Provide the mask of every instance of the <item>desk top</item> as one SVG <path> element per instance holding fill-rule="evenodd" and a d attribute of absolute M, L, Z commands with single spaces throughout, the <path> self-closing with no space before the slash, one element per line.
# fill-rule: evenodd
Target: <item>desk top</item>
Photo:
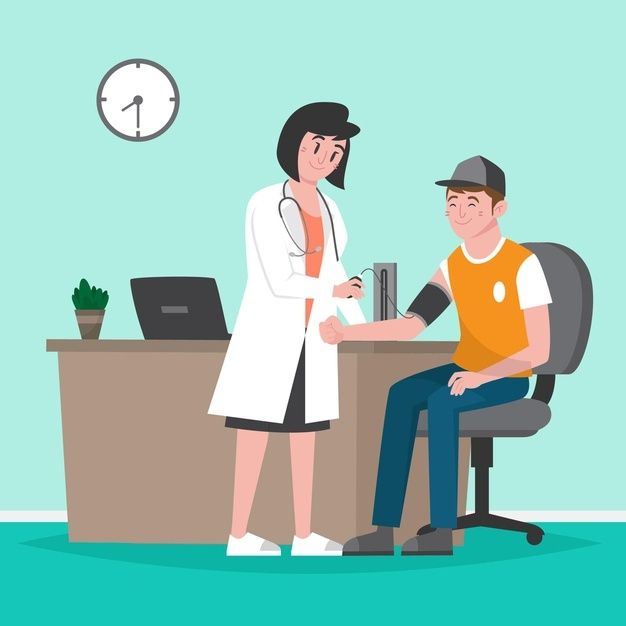
<path fill-rule="evenodd" d="M 141 340 L 111 339 L 84 340 L 79 339 L 48 339 L 46 343 L 46 352 L 133 352 L 137 353 L 152 352 L 159 352 L 194 353 L 198 352 L 225 353 L 228 345 L 228 340 Z M 362 342 L 343 342 L 339 347 L 339 353 L 344 354 L 373 353 L 387 353 L 391 354 L 406 353 L 434 354 L 441 353 L 452 353 L 458 343 L 454 341 L 382 341 L 378 342 L 364 341 Z"/>

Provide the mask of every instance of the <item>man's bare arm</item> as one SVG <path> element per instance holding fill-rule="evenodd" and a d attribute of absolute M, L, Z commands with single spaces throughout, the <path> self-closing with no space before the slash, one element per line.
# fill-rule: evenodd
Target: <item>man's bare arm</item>
<path fill-rule="evenodd" d="M 416 315 L 409 314 L 407 317 L 351 326 L 343 326 L 335 316 L 319 325 L 323 339 L 329 343 L 338 343 L 342 341 L 397 341 L 413 339 L 421 333 L 427 325 L 423 319 Z M 441 269 L 438 269 L 429 282 L 440 288 L 447 296 L 449 302 L 451 299 L 449 290 Z"/>

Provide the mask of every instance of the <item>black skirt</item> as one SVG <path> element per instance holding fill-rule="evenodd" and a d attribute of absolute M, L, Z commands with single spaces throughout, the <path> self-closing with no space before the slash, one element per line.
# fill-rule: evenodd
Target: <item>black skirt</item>
<path fill-rule="evenodd" d="M 301 352 L 287 406 L 283 423 L 277 423 L 226 416 L 225 427 L 240 429 L 267 432 L 281 432 L 286 433 L 313 432 L 330 429 L 330 424 L 329 420 L 305 424 L 305 347 L 304 342 Z"/>

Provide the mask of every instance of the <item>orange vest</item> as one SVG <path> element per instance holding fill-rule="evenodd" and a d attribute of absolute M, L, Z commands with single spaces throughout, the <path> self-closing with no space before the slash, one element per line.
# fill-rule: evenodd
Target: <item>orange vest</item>
<path fill-rule="evenodd" d="M 468 260 L 460 246 L 448 257 L 448 270 L 451 290 L 457 307 L 460 329 L 460 340 L 452 359 L 454 363 L 469 371 L 479 371 L 518 352 L 528 346 L 524 314 L 520 307 L 517 290 L 516 277 L 521 263 L 533 253 L 522 246 L 507 239 L 493 259 L 480 263 L 475 263 Z M 529 369 L 513 376 L 518 377 L 527 377 L 533 374 Z"/>

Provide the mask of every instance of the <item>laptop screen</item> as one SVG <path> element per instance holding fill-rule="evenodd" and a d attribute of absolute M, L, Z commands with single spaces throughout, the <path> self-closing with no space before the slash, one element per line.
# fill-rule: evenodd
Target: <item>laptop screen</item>
<path fill-rule="evenodd" d="M 130 279 L 131 290 L 139 322 L 145 339 L 206 339 L 213 340 L 229 338 L 218 288 L 215 279 L 204 277 L 147 277 Z"/>

